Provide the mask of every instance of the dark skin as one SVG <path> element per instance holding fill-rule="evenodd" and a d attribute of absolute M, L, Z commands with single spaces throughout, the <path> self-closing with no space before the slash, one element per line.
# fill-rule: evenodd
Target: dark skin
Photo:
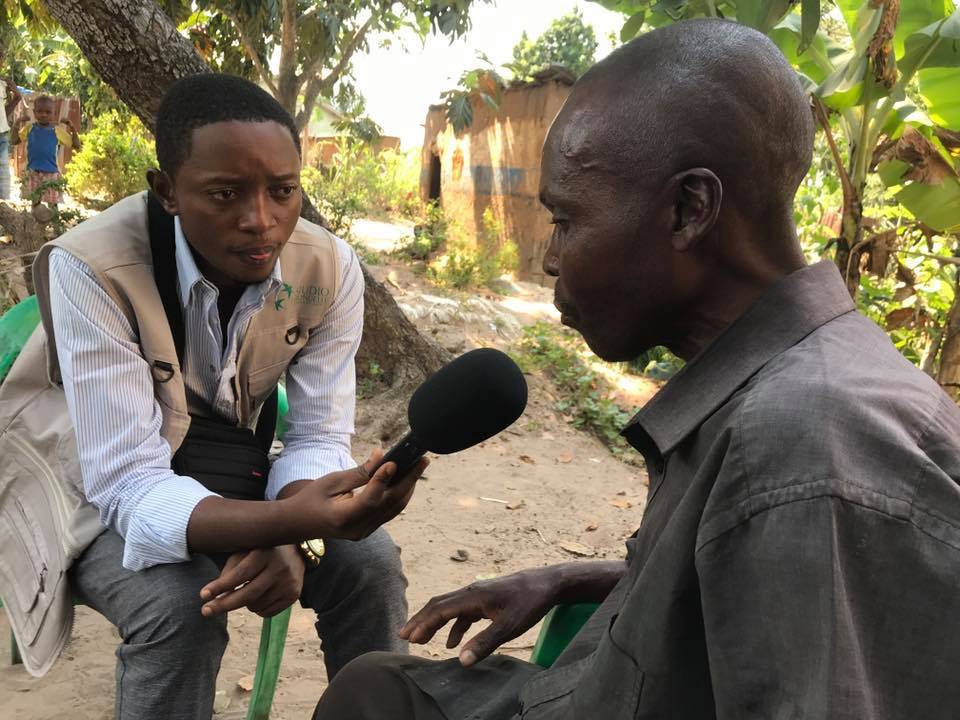
<path fill-rule="evenodd" d="M 301 206 L 300 157 L 289 131 L 277 122 L 214 122 L 193 131 L 190 153 L 172 177 L 156 169 L 148 173 L 149 184 L 169 214 L 177 215 L 201 273 L 219 290 L 218 308 L 224 333 L 237 301 L 246 287 L 269 278 L 282 250 L 296 226 Z M 218 578 L 201 590 L 202 612 L 207 617 L 245 606 L 264 617 L 274 615 L 292 604 L 300 595 L 305 565 L 295 543 L 318 537 L 361 540 L 405 508 L 428 461 L 423 459 L 403 477 L 393 483 L 396 466 L 390 462 L 373 471 L 383 454 L 375 450 L 362 466 L 316 479 L 303 479 L 284 487 L 276 501 L 254 502 L 208 496 L 193 510 L 186 533 L 191 552 L 232 552 Z"/>
<path fill-rule="evenodd" d="M 619 101 L 605 90 L 618 84 L 601 82 L 579 83 L 548 134 L 543 150 L 540 196 L 555 226 L 543 263 L 544 272 L 556 278 L 555 299 L 563 323 L 578 330 L 595 353 L 607 361 L 629 360 L 655 345 L 665 345 L 683 359 L 693 359 L 756 301 L 772 284 L 805 264 L 789 215 L 767 215 L 762 223 L 752 220 L 765 214 L 736 196 L 726 196 L 718 174 L 706 167 L 694 167 L 670 174 L 655 185 L 640 188 L 613 171 L 624 133 L 608 125 L 593 111 Z M 468 667 L 535 625 L 557 603 L 601 602 L 626 571 L 625 562 L 594 562 L 549 566 L 478 583 L 432 599 L 401 629 L 401 636 L 415 643 L 425 643 L 448 622 L 454 621 L 446 647 L 456 647 L 474 622 L 485 619 L 492 623 L 463 646 L 459 661 Z M 724 132 L 720 118 L 716 132 Z"/>

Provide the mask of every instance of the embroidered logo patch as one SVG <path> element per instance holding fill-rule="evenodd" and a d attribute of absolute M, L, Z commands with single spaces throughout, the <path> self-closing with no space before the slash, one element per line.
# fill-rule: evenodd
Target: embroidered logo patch
<path fill-rule="evenodd" d="M 284 304 L 287 300 L 291 300 L 294 304 L 303 305 L 323 305 L 328 301 L 331 291 L 329 288 L 316 286 L 303 286 L 295 288 L 284 282 L 277 293 L 275 301 L 275 310 L 279 311 L 284 308 Z"/>
<path fill-rule="evenodd" d="M 275 301 L 275 310 L 280 311 L 284 307 L 283 303 L 292 296 L 293 290 L 292 286 L 284 282 L 281 288 L 277 290 L 277 295 Z"/>

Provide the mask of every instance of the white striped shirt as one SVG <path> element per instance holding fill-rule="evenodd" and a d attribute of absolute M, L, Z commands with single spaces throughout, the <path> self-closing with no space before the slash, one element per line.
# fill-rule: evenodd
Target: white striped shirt
<path fill-rule="evenodd" d="M 134 570 L 190 558 L 186 540 L 187 521 L 197 504 L 212 493 L 195 480 L 172 472 L 170 445 L 160 436 L 161 410 L 154 396 L 152 376 L 132 326 L 83 261 L 57 248 L 50 255 L 50 295 L 53 324 L 67 402 L 76 433 L 86 496 L 100 511 L 102 522 L 125 538 L 124 567 Z M 265 496 L 273 500 L 286 484 L 353 467 L 349 443 L 354 429 L 355 389 L 354 357 L 362 334 L 364 281 L 356 255 L 345 242 L 336 240 L 341 272 L 338 295 L 319 329 L 315 330 L 286 371 L 286 383 L 289 405 L 284 449 L 272 467 Z M 266 282 L 246 288 L 227 326 L 227 342 L 223 343 L 217 305 L 218 291 L 201 274 L 176 220 L 176 261 L 186 337 L 183 370 L 186 385 L 221 415 L 236 422 L 235 400 L 232 384 L 238 353 L 251 317 L 262 307 L 266 296 L 281 282 L 279 262 Z"/>

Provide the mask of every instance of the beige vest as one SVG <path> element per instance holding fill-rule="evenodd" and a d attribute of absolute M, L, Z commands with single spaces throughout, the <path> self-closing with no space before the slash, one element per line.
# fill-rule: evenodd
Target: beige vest
<path fill-rule="evenodd" d="M 41 676 L 51 667 L 69 636 L 72 619 L 72 601 L 65 574 L 71 563 L 103 529 L 98 512 L 85 499 L 73 430 L 62 389 L 50 311 L 48 260 L 51 249 L 61 247 L 87 264 L 138 334 L 142 354 L 152 370 L 155 395 L 162 412 L 161 434 L 175 453 L 190 425 L 190 411 L 171 333 L 153 275 L 145 193 L 124 200 L 42 248 L 33 269 L 42 321 L 0 387 L 0 593 L 28 671 Z M 339 269 L 333 236 L 302 218 L 280 256 L 283 287 L 274 295 L 268 295 L 263 308 L 252 318 L 239 352 L 234 388 L 240 425 L 252 427 L 262 405 L 312 331 L 320 325 L 338 290 Z"/>

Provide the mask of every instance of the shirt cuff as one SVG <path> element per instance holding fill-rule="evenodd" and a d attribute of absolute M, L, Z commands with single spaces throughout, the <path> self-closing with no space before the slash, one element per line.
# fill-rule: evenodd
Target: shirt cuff
<path fill-rule="evenodd" d="M 286 446 L 272 466 L 266 491 L 266 500 L 275 500 L 282 489 L 287 485 L 302 479 L 316 479 L 333 472 L 351 469 L 357 465 L 345 448 L 326 445 L 312 445 L 291 449 Z"/>
<path fill-rule="evenodd" d="M 207 497 L 217 496 L 191 477 L 173 475 L 146 492 L 139 501 L 127 528 L 122 566 L 134 572 L 156 565 L 181 562 L 191 559 L 186 536 L 190 517 L 199 502 Z"/>

